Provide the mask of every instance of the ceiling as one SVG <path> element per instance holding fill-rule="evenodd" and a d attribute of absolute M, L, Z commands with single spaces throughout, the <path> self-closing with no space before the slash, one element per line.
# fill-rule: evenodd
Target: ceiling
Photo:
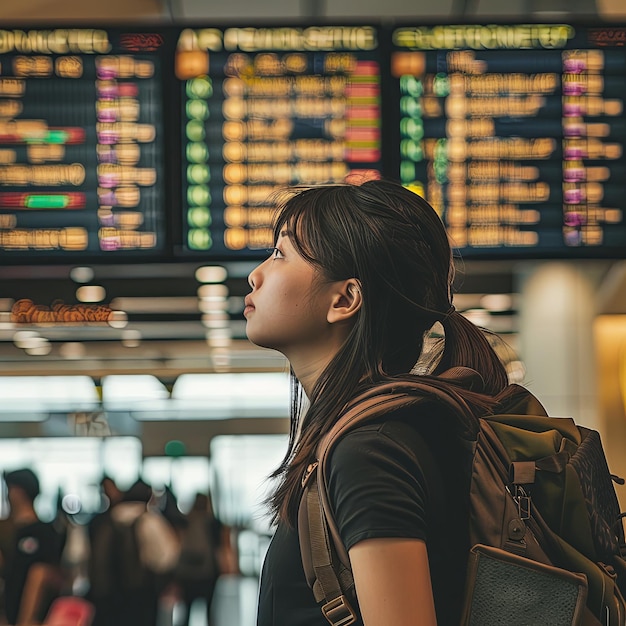
<path fill-rule="evenodd" d="M 105 2 L 86 2 L 82 0 L 22 0 L 18 2 L 0 2 L 0 21 L 60 21 L 97 20 L 116 22 L 127 20 L 160 21 L 241 19 L 242 15 L 249 19 L 295 19 L 303 17 L 315 17 L 352 16 L 360 18 L 380 15 L 380 3 L 375 0 L 337 0 L 331 3 L 320 0 L 276 0 L 261 3 L 256 0 L 233 0 L 223 3 L 207 0 L 112 0 Z M 514 0 L 504 3 L 497 0 L 447 0 L 437 3 L 420 0 L 388 0 L 385 4 L 385 17 L 412 17 L 418 15 L 424 18 L 459 14 L 485 16 L 492 18 L 499 16 L 536 15 L 544 18 L 567 15 L 589 16 L 596 15 L 606 19 L 623 19 L 626 15 L 626 6 L 622 0 Z"/>
<path fill-rule="evenodd" d="M 118 21 L 128 19 L 161 19 L 164 13 L 164 6 L 162 0 L 133 0 L 129 2 L 125 0 L 109 0 L 105 3 L 97 2 L 86 2 L 82 0 L 22 0 L 18 2 L 1 2 L 0 7 L 0 19 L 20 21 L 52 20 L 101 19 Z"/>
<path fill-rule="evenodd" d="M 13 324 L 16 302 L 26 299 L 43 309 L 52 309 L 57 302 L 77 306 L 77 290 L 84 285 L 80 273 L 72 272 L 72 266 L 20 266 L 0 268 L 0 374 L 53 374 L 87 373 L 97 378 L 110 373 L 153 373 L 165 380 L 173 379 L 182 372 L 197 372 L 227 369 L 246 371 L 285 369 L 284 360 L 274 353 L 256 348 L 244 338 L 243 297 L 248 291 L 246 277 L 251 266 L 244 263 L 227 265 L 228 276 L 221 286 L 220 297 L 209 303 L 209 312 L 219 311 L 217 328 L 209 328 L 202 321 L 198 289 L 202 284 L 194 277 L 200 264 L 133 264 L 98 266 L 83 269 L 91 279 L 86 283 L 103 287 L 100 303 L 84 302 L 86 309 L 102 305 L 117 311 L 124 309 L 127 318 L 119 323 L 92 322 L 70 322 L 38 323 L 36 319 Z"/>
<path fill-rule="evenodd" d="M 221 284 L 220 296 L 203 302 L 197 295 L 202 284 L 196 279 L 196 271 L 201 264 L 175 263 L 171 264 L 133 264 L 96 266 L 78 273 L 70 266 L 17 266 L 0 268 L 0 374 L 44 374 L 87 373 L 96 377 L 112 373 L 155 373 L 163 379 L 172 379 L 182 372 L 212 371 L 222 369 L 245 371 L 285 369 L 285 361 L 275 353 L 254 347 L 245 337 L 245 321 L 243 317 L 243 298 L 249 290 L 246 278 L 253 263 L 226 263 L 227 277 Z M 115 310 L 124 309 L 128 320 L 119 324 L 70 322 L 39 323 L 37 317 L 14 323 L 15 303 L 27 299 L 40 308 L 50 309 L 60 302 L 74 306 L 78 301 L 76 295 L 86 271 L 89 285 L 103 287 L 101 303 Z M 506 292 L 511 290 L 510 277 L 502 271 L 487 281 Z M 201 308 L 210 310 L 203 324 Z M 227 314 L 210 316 L 213 310 Z M 219 319 L 211 323 L 206 320 L 211 317 Z M 97 303 L 84 303 L 89 308 Z"/>
<path fill-rule="evenodd" d="M 87 374 L 95 378 L 111 374 L 153 373 L 165 382 L 171 382 L 181 373 L 223 371 L 285 371 L 285 359 L 275 352 L 255 347 L 245 337 L 245 321 L 243 317 L 243 298 L 249 291 L 246 278 L 254 263 L 225 263 L 227 277 L 219 283 L 218 296 L 207 297 L 197 276 L 200 263 L 101 265 L 76 271 L 76 267 L 60 265 L 0 267 L 0 375 L 38 375 Z M 512 261 L 468 261 L 457 271 L 455 303 L 460 310 L 476 310 L 484 294 L 516 294 L 519 263 Z M 77 290 L 86 285 L 100 287 L 101 302 L 83 303 L 87 307 L 103 306 L 126 312 L 126 319 L 105 323 L 24 321 L 16 323 L 10 312 L 21 299 L 29 299 L 41 309 L 49 310 L 59 303 L 78 307 Z M 602 279 L 598 286 L 598 313 L 626 313 L 626 271 L 624 262 L 597 261 Z M 516 301 L 514 297 L 509 308 L 489 317 L 486 323 L 495 331 L 510 335 L 516 334 Z"/>

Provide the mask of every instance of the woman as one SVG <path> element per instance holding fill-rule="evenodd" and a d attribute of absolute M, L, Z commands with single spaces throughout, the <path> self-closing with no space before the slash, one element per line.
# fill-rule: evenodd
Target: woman
<path fill-rule="evenodd" d="M 288 358 L 294 378 L 293 412 L 288 453 L 274 475 L 279 481 L 270 503 L 278 526 L 263 567 L 258 614 L 258 626 L 327 624 L 306 583 L 300 559 L 296 522 L 303 473 L 315 457 L 316 446 L 349 401 L 366 388 L 401 377 L 408 378 L 418 362 L 433 376 L 460 364 L 475 369 L 486 383 L 481 391 L 463 391 L 469 403 L 482 413 L 493 403 L 491 398 L 507 386 L 506 371 L 481 331 L 453 309 L 451 298 L 452 256 L 444 228 L 433 208 L 421 197 L 390 181 L 370 181 L 359 186 L 342 185 L 296 190 L 280 205 L 275 224 L 275 245 L 269 258 L 248 276 L 252 291 L 246 298 L 247 335 L 254 344 L 278 350 Z M 458 624 L 467 549 L 467 512 L 459 483 L 461 454 L 447 421 L 433 404 L 422 407 L 399 410 L 345 436 L 334 449 L 329 463 L 329 496 L 354 575 L 360 623 L 368 626 Z M 437 358 L 423 356 L 425 336 L 437 320 L 445 330 L 445 346 Z M 304 414 L 302 391 L 309 403 Z"/>

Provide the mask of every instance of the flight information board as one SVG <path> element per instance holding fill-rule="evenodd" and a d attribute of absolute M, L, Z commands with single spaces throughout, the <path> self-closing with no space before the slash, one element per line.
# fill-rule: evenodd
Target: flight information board
<path fill-rule="evenodd" d="M 0 29 L 0 254 L 3 258 L 52 256 L 80 258 L 154 254 L 164 250 L 164 196 L 162 111 L 163 107 L 161 50 L 165 38 L 157 33 L 84 28 L 56 29 Z"/>
<path fill-rule="evenodd" d="M 182 172 L 183 250 L 218 255 L 256 256 L 271 245 L 272 193 L 287 186 L 334 183 L 378 177 L 382 171 L 379 32 L 372 26 L 271 27 L 267 28 L 183 29 L 177 43 L 175 71 L 181 85 L 183 120 Z"/>
<path fill-rule="evenodd" d="M 390 70 L 396 81 L 399 138 L 396 145 L 397 173 L 405 185 L 426 197 L 442 216 L 454 245 L 466 257 L 478 254 L 488 256 L 623 256 L 626 249 L 626 228 L 623 183 L 626 176 L 624 100 L 626 96 L 626 29 L 614 26 L 581 27 L 565 24 L 401 26 L 393 30 Z"/>
<path fill-rule="evenodd" d="M 155 29 L 103 28 L 0 29 L 0 257 L 11 262 L 123 259 L 163 260 L 260 258 L 270 245 L 275 194 L 289 186 L 360 182 L 381 176 L 394 179 L 427 198 L 442 217 L 454 246 L 465 258 L 535 258 L 626 257 L 626 199 L 621 189 L 626 176 L 626 26 L 595 24 L 368 24 L 357 25 L 283 26 L 172 26 Z"/>

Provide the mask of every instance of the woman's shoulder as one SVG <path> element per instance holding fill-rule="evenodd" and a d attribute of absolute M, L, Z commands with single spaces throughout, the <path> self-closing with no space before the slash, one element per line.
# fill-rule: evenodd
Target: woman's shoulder
<path fill-rule="evenodd" d="M 362 539 L 378 537 L 408 537 L 426 539 L 428 510 L 441 510 L 442 479 L 433 451 L 414 423 L 420 418 L 417 407 L 391 412 L 373 422 L 356 428 L 343 436 L 330 452 L 326 475 L 329 495 L 344 544 L 349 548 Z"/>
<path fill-rule="evenodd" d="M 424 408 L 411 406 L 396 409 L 379 417 L 372 421 L 354 428 L 342 436 L 330 452 L 330 465 L 337 465 L 352 464 L 360 462 L 367 463 L 371 462 L 373 455 L 386 455 L 393 459 L 415 458 L 423 457 L 428 446 L 428 423 L 431 412 Z"/>

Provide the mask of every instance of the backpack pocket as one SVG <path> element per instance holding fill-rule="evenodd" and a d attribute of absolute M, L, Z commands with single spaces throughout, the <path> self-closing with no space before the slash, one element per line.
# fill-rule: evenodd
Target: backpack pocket
<path fill-rule="evenodd" d="M 542 563 L 496 548 L 478 544 L 470 550 L 463 615 L 460 626 L 491 626 L 495 624 L 506 624 L 510 626 L 536 626 L 543 623 L 552 626 L 580 626 L 583 622 L 587 596 L 587 581 L 585 576 Z"/>

